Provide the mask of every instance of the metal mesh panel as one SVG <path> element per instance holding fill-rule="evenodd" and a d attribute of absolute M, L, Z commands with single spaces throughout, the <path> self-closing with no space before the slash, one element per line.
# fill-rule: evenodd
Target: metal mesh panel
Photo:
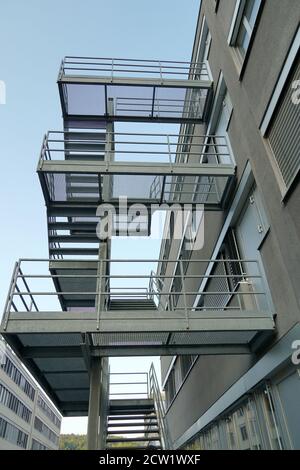
<path fill-rule="evenodd" d="M 65 371 L 69 373 L 49 374 L 45 374 L 45 377 L 48 383 L 54 388 L 82 388 L 89 387 L 89 380 L 87 372 L 83 373 L 76 373 L 72 374 L 67 371 Z"/>
<path fill-rule="evenodd" d="M 79 346 L 82 342 L 80 334 L 57 333 L 53 334 L 44 334 L 35 333 L 33 334 L 19 334 L 18 338 L 24 346 L 45 346 L 43 347 L 52 346 Z"/>
<path fill-rule="evenodd" d="M 151 332 L 147 333 L 127 333 L 105 334 L 94 333 L 90 336 L 92 336 L 93 346 L 101 346 L 136 345 L 142 346 L 153 345 L 159 345 L 166 344 L 168 337 L 168 333 L 160 333 Z"/>
<path fill-rule="evenodd" d="M 64 358 L 58 361 L 54 358 L 37 358 L 33 360 L 37 366 L 42 370 L 46 372 L 47 371 L 56 371 L 75 370 L 73 371 L 80 370 L 85 370 L 86 366 L 83 358 Z"/>
<path fill-rule="evenodd" d="M 226 295 L 227 294 L 218 295 L 203 295 L 203 308 L 207 307 L 211 307 L 215 309 L 215 310 L 222 309 L 226 306 L 231 296 L 230 294 Z M 227 278 L 213 278 L 209 280 L 208 287 L 205 292 L 213 291 L 214 292 L 225 292 L 230 290 L 228 284 Z M 214 275 L 226 275 L 226 271 L 224 261 L 219 261 L 221 262 L 216 263 L 213 272 Z"/>
<path fill-rule="evenodd" d="M 213 345 L 228 344 L 226 345 L 235 344 L 243 344 L 248 343 L 252 340 L 256 333 L 257 332 L 236 332 L 182 332 L 172 334 L 172 337 L 169 344 L 188 345 L 196 344 L 203 345 Z"/>
<path fill-rule="evenodd" d="M 87 390 L 72 390 L 68 391 L 66 390 L 64 391 L 57 391 L 56 394 L 60 401 L 63 402 L 84 402 L 83 405 L 86 405 L 86 411 L 88 408 L 89 391 Z M 76 408 L 74 411 L 76 412 Z"/>

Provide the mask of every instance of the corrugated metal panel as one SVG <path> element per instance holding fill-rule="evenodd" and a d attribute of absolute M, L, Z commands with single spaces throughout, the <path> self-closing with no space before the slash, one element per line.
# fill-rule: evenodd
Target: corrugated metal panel
<path fill-rule="evenodd" d="M 268 137 L 275 158 L 281 173 L 286 189 L 290 186 L 300 167 L 300 105 L 293 102 L 292 96 L 295 91 L 292 87 L 293 81 L 300 79 L 300 61 L 294 71 L 287 85 L 280 105 L 275 113 L 276 115 L 271 125 Z"/>

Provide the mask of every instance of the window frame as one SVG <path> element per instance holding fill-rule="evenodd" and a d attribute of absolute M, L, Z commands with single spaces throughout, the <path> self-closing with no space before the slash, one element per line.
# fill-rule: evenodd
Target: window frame
<path fill-rule="evenodd" d="M 282 102 L 282 98 L 284 97 L 290 79 L 300 53 L 300 25 L 295 34 L 280 72 L 275 86 L 272 93 L 259 128 L 263 138 L 264 138 L 268 147 L 270 155 L 270 160 L 275 173 L 276 178 L 278 182 L 282 197 L 282 203 L 284 203 L 291 190 L 294 186 L 294 182 L 299 174 L 300 168 L 296 170 L 292 179 L 287 186 L 282 175 L 281 169 L 277 162 L 275 155 L 273 153 L 272 147 L 269 141 L 269 132 L 276 116 L 276 112 Z"/>
<path fill-rule="evenodd" d="M 248 27 L 245 27 L 249 36 L 249 42 L 245 52 L 244 56 L 240 53 L 240 48 L 237 44 L 237 40 L 245 17 L 244 13 L 246 6 L 248 0 L 236 0 L 235 8 L 227 40 L 229 46 L 232 47 L 238 60 L 240 67 L 239 74 L 239 78 L 242 79 L 245 67 L 249 57 L 250 52 L 254 38 L 261 12 L 264 5 L 264 0 L 257 0 L 259 3 L 255 17 L 252 29 L 248 22 Z"/>

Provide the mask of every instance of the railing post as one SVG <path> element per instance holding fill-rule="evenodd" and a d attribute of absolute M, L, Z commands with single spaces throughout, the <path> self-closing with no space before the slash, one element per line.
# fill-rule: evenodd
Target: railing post
<path fill-rule="evenodd" d="M 11 280 L 9 289 L 6 301 L 4 312 L 5 316 L 3 329 L 6 330 L 9 319 L 10 311 L 12 303 L 13 295 L 16 286 L 18 275 L 20 265 L 20 261 L 19 261 L 15 263 L 13 274 Z"/>
<path fill-rule="evenodd" d="M 180 257 L 179 261 L 180 271 L 181 280 L 182 290 L 184 305 L 184 309 L 187 322 L 187 329 L 189 329 L 189 319 L 187 303 L 186 292 L 184 278 L 184 274 L 182 260 Z"/>
<path fill-rule="evenodd" d="M 169 162 L 171 171 L 173 171 L 172 154 L 171 150 L 170 139 L 169 135 L 166 136 L 167 138 L 168 154 L 169 158 Z"/>
<path fill-rule="evenodd" d="M 163 79 L 162 68 L 160 60 L 159 62 L 159 70 L 161 82 L 162 85 L 163 83 Z"/>
<path fill-rule="evenodd" d="M 100 328 L 101 311 L 105 309 L 106 287 L 106 266 L 107 250 L 107 246 L 105 242 L 100 246 L 99 253 L 99 258 L 97 274 L 97 287 L 96 292 L 97 290 L 96 299 L 96 329 L 99 330 Z"/>
<path fill-rule="evenodd" d="M 111 82 L 113 82 L 113 78 L 114 68 L 114 59 L 112 59 L 111 75 Z"/>

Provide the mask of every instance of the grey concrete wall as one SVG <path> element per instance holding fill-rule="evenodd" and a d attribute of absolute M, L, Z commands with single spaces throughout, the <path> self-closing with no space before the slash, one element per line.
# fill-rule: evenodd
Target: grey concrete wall
<path fill-rule="evenodd" d="M 300 318 L 300 188 L 296 187 L 283 204 L 278 181 L 271 162 L 272 156 L 267 142 L 261 135 L 259 127 L 297 27 L 300 15 L 300 2 L 296 0 L 274 0 L 265 2 L 248 61 L 242 78 L 240 81 L 234 53 L 227 43 L 227 39 L 235 5 L 235 0 L 221 1 L 216 15 L 213 1 L 204 0 L 196 34 L 197 42 L 204 12 L 212 37 L 212 42 L 209 58 L 215 88 L 219 75 L 222 70 L 233 106 L 233 112 L 228 131 L 237 165 L 237 179 L 239 180 L 249 159 L 257 185 L 260 192 L 270 225 L 270 230 L 261 247 L 261 253 L 276 313 L 277 339 L 286 333 Z M 223 394 L 260 356 L 248 356 L 200 357 L 188 377 L 168 411 L 168 419 L 173 438 L 177 438 Z M 192 257 L 210 257 L 226 214 L 206 213 L 205 226 L 205 248 Z M 259 352 L 262 356 L 270 346 L 269 344 Z"/>

